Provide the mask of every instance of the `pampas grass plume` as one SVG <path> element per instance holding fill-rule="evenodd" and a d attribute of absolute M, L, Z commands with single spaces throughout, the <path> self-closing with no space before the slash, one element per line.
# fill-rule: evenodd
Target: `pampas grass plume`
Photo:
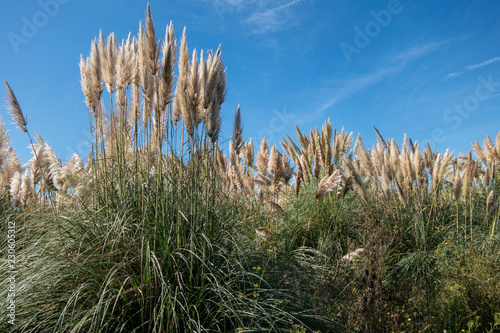
<path fill-rule="evenodd" d="M 190 119 L 193 123 L 190 127 L 197 127 L 203 118 L 198 116 L 199 95 L 200 97 L 199 90 L 200 83 L 199 78 L 199 67 L 197 57 L 197 52 L 195 48 L 192 53 L 192 58 L 189 73 L 189 83 L 187 87 L 187 94 L 188 104 L 187 102 L 188 109 L 185 111 L 191 114 L 186 118 Z"/>
<path fill-rule="evenodd" d="M 491 190 L 487 198 L 486 205 L 487 203 L 487 207 L 490 207 L 491 203 L 492 204 L 494 197 L 494 190 Z"/>
<path fill-rule="evenodd" d="M 342 257 L 341 261 L 345 260 L 350 261 L 351 261 L 355 258 L 359 257 L 364 251 L 364 248 L 359 248 L 355 250 L 350 252 L 344 256 Z"/>
<path fill-rule="evenodd" d="M 162 51 L 162 61 L 161 84 L 161 94 L 161 109 L 165 109 L 168 104 L 172 101 L 173 88 L 174 82 L 174 68 L 176 60 L 177 48 L 177 44 L 175 38 L 174 30 L 173 25 L 171 20 L 170 23 L 166 30 L 166 33 Z"/>
<path fill-rule="evenodd" d="M 118 47 L 115 35 L 112 32 L 107 39 L 106 43 L 103 36 L 102 31 L 100 31 L 99 44 L 99 51 L 101 58 L 101 62 L 103 77 L 106 84 L 107 89 L 110 94 L 113 93 L 116 77 L 116 67 L 118 52 Z"/>
<path fill-rule="evenodd" d="M 22 177 L 20 171 L 17 171 L 13 176 L 11 179 L 10 184 L 10 194 L 16 205 L 19 204 L 20 198 L 20 192 L 22 181 Z"/>
<path fill-rule="evenodd" d="M 296 178 L 295 179 L 295 192 L 297 199 L 299 194 L 302 181 L 302 169 L 299 167 Z"/>
<path fill-rule="evenodd" d="M 336 190 L 338 186 L 342 179 L 342 177 L 339 170 L 335 170 L 332 174 L 333 175 L 328 175 L 324 177 L 323 177 L 318 186 L 316 193 L 316 199 L 320 199 L 322 198 L 329 192 Z"/>
<path fill-rule="evenodd" d="M 268 164 L 268 157 L 269 151 L 266 137 L 265 136 L 261 142 L 260 149 L 260 150 L 257 155 L 257 168 L 259 173 L 263 175 L 266 173 Z"/>
<path fill-rule="evenodd" d="M 276 145 L 274 144 L 271 150 L 268 166 L 269 172 L 275 176 L 279 174 L 280 166 L 280 161 L 279 154 L 276 148 Z"/>
<path fill-rule="evenodd" d="M 237 110 L 235 114 L 234 125 L 233 127 L 232 140 L 237 155 L 239 155 L 243 147 L 243 140 L 242 136 L 243 128 L 241 117 L 241 110 L 240 105 L 238 105 Z"/>
<path fill-rule="evenodd" d="M 265 239 L 271 236 L 272 236 L 272 232 L 269 230 L 263 227 L 259 227 L 255 229 L 256 234 L 261 237 Z"/>
<path fill-rule="evenodd" d="M 245 162 L 247 167 L 252 168 L 254 163 L 254 146 L 253 141 L 251 138 L 249 142 L 245 143 Z"/>
<path fill-rule="evenodd" d="M 374 129 L 378 137 L 378 138 L 385 149 L 387 149 L 387 144 L 378 130 L 374 125 L 373 127 Z"/>
<path fill-rule="evenodd" d="M 8 104 L 8 110 L 14 121 L 14 123 L 21 131 L 26 133 L 28 132 L 27 127 L 27 120 L 14 93 L 6 80 L 5 81 L 7 95 L 6 100 Z"/>

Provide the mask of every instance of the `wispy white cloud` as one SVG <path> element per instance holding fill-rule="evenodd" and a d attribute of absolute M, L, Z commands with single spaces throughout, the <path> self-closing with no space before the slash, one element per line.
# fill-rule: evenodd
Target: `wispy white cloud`
<path fill-rule="evenodd" d="M 416 60 L 423 57 L 432 52 L 439 50 L 443 45 L 447 44 L 450 40 L 441 40 L 443 41 L 431 42 L 426 44 L 420 45 L 415 46 L 392 57 L 395 60 L 401 60 L 405 63 L 411 61 Z"/>
<path fill-rule="evenodd" d="M 292 25 L 293 19 L 292 8 L 304 0 L 293 0 L 286 3 L 279 5 L 274 4 L 271 8 L 267 8 L 264 10 L 258 11 L 252 14 L 250 18 L 246 20 L 246 23 L 253 26 L 253 33 L 260 33 L 273 32 L 281 30 L 291 25 Z"/>
<path fill-rule="evenodd" d="M 458 71 L 460 72 L 455 72 L 447 74 L 444 78 L 445 82 L 446 81 L 455 77 L 462 75 L 464 72 L 462 71 Z"/>
<path fill-rule="evenodd" d="M 252 2 L 248 0 L 216 0 L 214 1 L 218 2 L 222 4 L 225 4 L 237 7 L 249 2 Z"/>
<path fill-rule="evenodd" d="M 433 42 L 421 45 L 415 46 L 401 52 L 391 55 L 390 54 L 386 56 L 387 63 L 393 65 L 385 65 L 374 71 L 361 77 L 343 81 L 341 88 L 335 87 L 332 89 L 334 92 L 329 99 L 319 106 L 315 113 L 316 118 L 320 117 L 326 110 L 343 100 L 356 95 L 357 93 L 366 88 L 374 85 L 391 75 L 399 73 L 409 63 L 424 57 L 429 54 L 440 49 L 440 47 L 448 42 L 447 40 L 442 40 L 444 41 Z"/>
<path fill-rule="evenodd" d="M 445 81 L 461 75 L 467 71 L 469 71 L 477 69 L 491 64 L 500 61 L 500 57 L 494 57 L 492 58 L 487 60 L 483 62 L 477 64 L 465 66 L 464 68 L 465 70 L 464 71 L 454 72 L 447 75 L 444 78 Z"/>
<path fill-rule="evenodd" d="M 343 100 L 352 96 L 364 89 L 377 83 L 389 75 L 393 74 L 399 71 L 399 67 L 388 67 L 361 77 L 355 78 L 342 83 L 342 88 L 338 89 L 336 88 L 332 96 L 326 101 L 316 110 L 315 114 L 316 118 L 321 116 L 321 114 L 331 107 Z"/>
<path fill-rule="evenodd" d="M 246 18 L 240 21 L 250 32 L 255 34 L 273 32 L 283 30 L 297 23 L 297 12 L 294 7 L 306 0 L 192 0 L 195 2 L 202 2 L 212 6 L 222 19 L 227 13 L 233 15 L 236 13 L 243 14 Z"/>
<path fill-rule="evenodd" d="M 224 10 L 234 10 L 234 9 L 238 10 L 248 5 L 254 5 L 256 1 L 254 0 L 202 0 L 200 1 L 208 2 L 215 6 L 217 8 L 224 8 Z"/>
<path fill-rule="evenodd" d="M 194 0 L 194 2 L 202 2 L 207 4 L 213 8 L 218 14 L 222 19 L 226 13 L 230 13 L 239 12 L 244 10 L 248 10 L 248 6 L 255 6 L 260 0 Z"/>
<path fill-rule="evenodd" d="M 495 57 L 485 61 L 478 64 L 467 66 L 464 68 L 469 71 L 472 70 L 486 66 L 495 62 L 500 61 L 500 57 Z"/>

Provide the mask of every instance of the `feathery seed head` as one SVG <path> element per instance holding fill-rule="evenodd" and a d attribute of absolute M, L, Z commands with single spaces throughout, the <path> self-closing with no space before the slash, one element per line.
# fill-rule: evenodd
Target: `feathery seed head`
<path fill-rule="evenodd" d="M 168 104 L 172 101 L 173 96 L 174 74 L 177 51 L 177 44 L 175 38 L 173 26 L 172 21 L 167 28 L 162 50 L 162 55 L 161 90 L 160 94 L 161 98 L 161 109 L 165 109 Z"/>
<path fill-rule="evenodd" d="M 382 136 L 378 130 L 374 125 L 373 127 L 377 135 L 380 142 L 386 150 L 388 147 L 386 141 L 384 140 Z"/>
<path fill-rule="evenodd" d="M 103 77 L 106 84 L 107 89 L 110 94 L 114 92 L 114 88 L 116 76 L 116 64 L 118 56 L 118 47 L 116 39 L 114 33 L 110 34 L 107 39 L 107 43 L 104 42 L 104 38 L 100 30 L 99 47 L 99 52 L 101 56 L 101 62 Z"/>
<path fill-rule="evenodd" d="M 293 176 L 294 172 L 293 167 L 291 166 L 289 161 L 286 155 L 282 155 L 284 156 L 281 156 L 281 175 L 283 179 L 285 184 L 288 184 L 290 180 Z"/>
<path fill-rule="evenodd" d="M 322 198 L 329 192 L 336 190 L 341 181 L 342 180 L 341 175 L 339 170 L 335 170 L 332 174 L 333 175 L 327 175 L 323 177 L 318 185 L 318 187 L 316 193 L 316 199 L 320 199 Z"/>
<path fill-rule="evenodd" d="M 129 33 L 126 43 L 123 39 L 118 51 L 116 65 L 116 84 L 117 88 L 128 87 L 132 82 L 134 78 L 134 73 L 136 65 L 136 57 L 134 43 L 131 38 L 131 34 Z"/>
<path fill-rule="evenodd" d="M 209 61 L 210 65 L 208 69 L 207 81 L 205 91 L 205 102 L 206 116 L 205 120 L 207 123 L 208 135 L 213 140 L 217 140 L 220 130 L 221 122 L 220 111 L 222 103 L 225 101 L 227 91 L 225 87 L 226 81 L 226 72 L 222 61 L 220 57 L 221 51 L 221 47 L 219 44 L 219 47 L 213 58 L 209 57 Z"/>
<path fill-rule="evenodd" d="M 232 141 L 234 145 L 237 154 L 239 155 L 243 147 L 243 139 L 242 135 L 243 127 L 241 119 L 241 112 L 240 105 L 238 105 L 237 112 L 236 110 L 232 137 Z"/>
<path fill-rule="evenodd" d="M 272 236 L 272 232 L 269 230 L 263 227 L 260 227 L 255 229 L 257 235 L 265 239 L 271 236 Z"/>
<path fill-rule="evenodd" d="M 274 175 L 276 176 L 279 174 L 280 162 L 280 158 L 279 153 L 276 148 L 276 145 L 274 144 L 271 150 L 268 166 L 269 172 Z"/>
<path fill-rule="evenodd" d="M 192 59 L 189 71 L 188 81 L 189 80 L 186 93 L 187 103 L 187 109 L 183 111 L 191 113 L 188 117 L 184 117 L 184 121 L 186 121 L 186 118 L 190 119 L 193 123 L 191 126 L 195 128 L 198 126 L 202 119 L 201 117 L 198 117 L 199 93 L 199 89 L 200 83 L 198 73 L 199 75 L 197 55 L 196 49 L 194 49 L 192 55 Z"/>
<path fill-rule="evenodd" d="M 263 175 L 267 172 L 269 151 L 266 137 L 264 137 L 260 145 L 260 150 L 257 155 L 257 168 L 259 173 Z"/>
<path fill-rule="evenodd" d="M 246 143 L 245 144 L 245 162 L 247 167 L 252 168 L 254 163 L 254 148 L 253 141 L 251 138 L 250 141 Z"/>
<path fill-rule="evenodd" d="M 91 96 L 94 99 L 90 102 L 92 106 L 96 107 L 101 98 L 102 93 L 104 89 L 102 76 L 101 57 L 99 49 L 97 40 L 95 38 L 91 45 L 91 50 L 89 60 L 91 62 L 87 64 L 88 68 L 88 73 L 90 81 L 91 81 L 92 89 L 93 90 Z"/>
<path fill-rule="evenodd" d="M 189 54 L 187 45 L 186 34 L 186 27 L 184 27 L 181 42 L 179 60 L 179 73 L 178 84 L 179 84 L 184 87 L 183 88 L 187 87 L 188 82 L 189 70 Z"/>
<path fill-rule="evenodd" d="M 160 65 L 158 61 L 159 57 L 160 48 L 158 42 L 155 31 L 152 17 L 149 4 L 148 2 L 147 8 L 146 23 L 145 38 L 144 40 L 146 48 L 146 57 L 145 58 L 147 67 L 153 76 L 157 74 Z"/>
<path fill-rule="evenodd" d="M 27 122 L 26 118 L 14 93 L 6 80 L 5 81 L 7 97 L 5 99 L 8 104 L 7 108 L 8 108 L 9 113 L 13 119 L 14 123 L 21 131 L 26 133 L 28 132 L 27 127 Z"/>
<path fill-rule="evenodd" d="M 19 200 L 22 205 L 27 206 L 29 203 L 33 192 L 33 188 L 32 183 L 30 177 L 29 170 L 26 170 L 21 177 L 21 184 L 19 192 Z"/>
<path fill-rule="evenodd" d="M 204 59 L 204 51 L 201 49 L 199 65 L 198 67 L 199 71 L 198 75 L 200 84 L 199 85 L 199 101 L 197 113 L 197 117 L 201 119 L 206 119 L 206 106 L 208 105 L 206 99 L 207 72 L 207 60 Z"/>
<path fill-rule="evenodd" d="M 153 108 L 154 99 L 155 83 L 155 78 L 152 74 L 147 67 L 142 67 L 140 71 L 140 75 L 142 90 L 142 94 L 144 101 L 142 118 L 143 126 L 146 127 L 151 117 L 151 112 Z"/>
<path fill-rule="evenodd" d="M 179 72 L 175 93 L 173 109 L 173 120 L 175 125 L 179 121 L 181 116 L 185 114 L 189 116 L 187 110 L 188 106 L 186 93 L 188 84 L 189 74 L 189 55 L 187 46 L 186 35 L 186 27 L 184 27 L 183 33 L 181 41 L 179 60 L 178 66 Z M 192 123 L 188 118 L 188 122 L 184 121 L 185 125 L 186 124 Z"/>
<path fill-rule="evenodd" d="M 462 177 L 460 174 L 459 170 L 455 170 L 455 175 L 453 191 L 454 197 L 455 200 L 459 200 L 462 193 L 462 187 L 463 183 L 462 181 Z"/>
<path fill-rule="evenodd" d="M 298 170 L 297 175 L 295 179 L 295 192 L 297 198 L 298 196 L 302 180 L 302 170 L 299 166 Z"/>
<path fill-rule="evenodd" d="M 487 198 L 486 205 L 487 203 L 487 207 L 490 207 L 493 201 L 494 197 L 494 190 L 491 190 Z"/>
<path fill-rule="evenodd" d="M 20 171 L 17 171 L 13 176 L 11 179 L 10 184 L 10 194 L 13 200 L 15 205 L 19 205 L 20 203 L 20 194 L 22 182 L 22 177 Z"/>

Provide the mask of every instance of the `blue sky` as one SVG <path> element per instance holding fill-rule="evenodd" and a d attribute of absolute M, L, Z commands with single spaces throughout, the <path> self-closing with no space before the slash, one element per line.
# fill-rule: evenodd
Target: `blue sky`
<path fill-rule="evenodd" d="M 329 117 L 336 128 L 359 133 L 368 148 L 377 140 L 372 126 L 376 126 L 385 138 L 394 138 L 401 144 L 404 133 L 422 145 L 429 141 L 434 149 L 468 153 L 472 141 L 483 141 L 487 133 L 495 137 L 500 129 L 500 4 L 496 1 L 414 1 L 406 0 L 364 1 L 302 0 L 159 0 L 150 2 L 154 22 L 158 34 L 163 37 L 166 26 L 172 19 L 177 39 L 186 25 L 189 50 L 215 49 L 222 44 L 222 54 L 227 71 L 228 97 L 223 106 L 223 139 L 229 140 L 235 111 L 241 103 L 245 139 L 260 140 L 265 134 L 271 142 L 277 142 L 287 133 L 295 139 L 295 124 L 304 132 L 319 126 Z M 115 32 L 118 40 L 137 34 L 139 20 L 144 20 L 147 1 L 42 0 L 38 1 L 1 1 L 0 24 L 0 78 L 9 81 L 27 117 L 30 132 L 41 134 L 62 160 L 68 160 L 74 151 L 86 156 L 88 137 L 88 116 L 80 86 L 78 62 L 81 54 L 88 56 L 92 39 L 102 30 L 104 35 Z M 7 124 L 13 145 L 24 163 L 29 159 L 28 138 L 13 126 L 2 99 L 0 115 Z"/>

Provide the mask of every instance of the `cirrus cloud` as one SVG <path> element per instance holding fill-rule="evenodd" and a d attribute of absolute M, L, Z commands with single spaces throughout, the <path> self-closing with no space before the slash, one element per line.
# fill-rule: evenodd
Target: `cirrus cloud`
<path fill-rule="evenodd" d="M 444 77 L 445 82 L 446 81 L 455 77 L 457 77 L 463 74 L 464 72 L 474 70 L 491 64 L 500 61 L 500 57 L 497 56 L 477 64 L 465 66 L 464 70 L 456 72 L 450 73 Z"/>

